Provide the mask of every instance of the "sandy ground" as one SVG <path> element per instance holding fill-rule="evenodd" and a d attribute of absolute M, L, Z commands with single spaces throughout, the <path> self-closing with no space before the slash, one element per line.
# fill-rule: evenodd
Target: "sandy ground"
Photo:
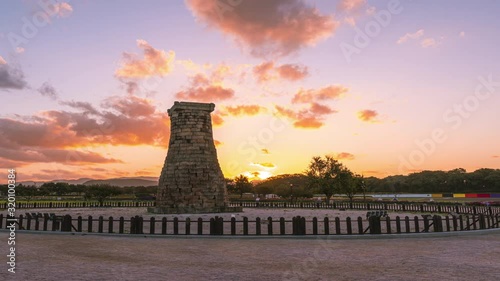
<path fill-rule="evenodd" d="M 116 220 L 123 216 L 127 220 L 136 215 L 142 216 L 146 221 L 155 216 L 156 221 L 155 230 L 156 233 L 161 233 L 161 219 L 166 216 L 168 220 L 167 227 L 167 234 L 173 234 L 173 220 L 176 216 L 179 220 L 179 233 L 185 233 L 185 219 L 189 217 L 191 220 L 191 233 L 197 233 L 197 219 L 201 217 L 206 222 L 203 226 L 203 233 L 208 234 L 210 230 L 209 222 L 210 218 L 217 216 L 223 217 L 228 222 L 224 224 L 224 233 L 230 233 L 230 226 L 229 222 L 233 214 L 236 219 L 236 234 L 243 234 L 243 217 L 246 216 L 249 220 L 249 234 L 254 234 L 256 230 L 255 218 L 260 217 L 263 221 L 261 228 L 262 234 L 267 234 L 267 225 L 265 220 L 269 217 L 273 217 L 273 233 L 279 234 L 279 218 L 284 217 L 287 221 L 291 221 L 292 217 L 300 215 L 306 218 L 306 233 L 312 234 L 312 222 L 313 217 L 318 217 L 318 228 L 319 234 L 324 234 L 323 218 L 328 217 L 330 221 L 330 233 L 335 233 L 334 217 L 339 217 L 341 221 L 341 234 L 347 234 L 347 228 L 345 219 L 350 216 L 353 233 L 358 233 L 357 217 L 363 218 L 363 229 L 367 229 L 366 211 L 346 210 L 346 211 L 322 209 L 292 209 L 270 208 L 245 208 L 244 212 L 231 214 L 231 213 L 194 214 L 166 215 L 152 214 L 148 213 L 146 208 L 70 208 L 66 209 L 26 209 L 18 210 L 18 214 L 23 214 L 27 212 L 54 213 L 57 215 L 63 215 L 70 214 L 74 220 L 79 216 L 86 219 L 90 214 L 96 221 L 100 215 L 106 220 L 111 216 Z M 387 211 L 392 220 L 391 227 L 391 232 L 396 232 L 396 216 L 400 216 L 401 220 L 401 231 L 405 232 L 404 216 L 410 217 L 410 231 L 415 232 L 415 226 L 413 220 L 415 216 L 422 220 L 421 213 L 399 213 Z M 292 234 L 292 222 L 286 223 L 286 234 Z M 145 234 L 150 232 L 149 223 L 145 222 L 143 230 Z M 98 225 L 98 221 L 93 222 L 93 231 L 97 233 Z M 382 233 L 387 233 L 385 220 L 381 225 L 382 227 Z M 124 232 L 130 231 L 130 224 L 125 222 Z M 107 232 L 108 224 L 105 220 L 103 226 L 104 232 Z M 421 232 L 424 228 L 423 221 L 420 220 L 419 228 Z M 118 222 L 115 222 L 113 231 L 118 232 Z M 87 224 L 86 222 L 82 224 L 84 231 L 87 231 Z"/>
<path fill-rule="evenodd" d="M 9 273 L 5 261 L 0 267 L 0 280 L 169 280 L 311 280 L 497 280 L 500 273 L 500 232 L 496 231 L 489 234 L 468 236 L 383 239 L 342 240 L 331 238 L 294 239 L 288 238 L 274 239 L 178 238 L 115 237 L 91 235 L 83 236 L 48 234 L 35 234 L 17 233 L 17 265 L 15 274 Z M 1 232 L 0 237 L 2 252 L 7 253 L 7 232 Z"/>

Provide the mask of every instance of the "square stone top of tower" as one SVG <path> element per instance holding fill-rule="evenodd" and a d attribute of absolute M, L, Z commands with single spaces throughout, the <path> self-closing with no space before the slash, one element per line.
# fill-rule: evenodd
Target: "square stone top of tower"
<path fill-rule="evenodd" d="M 171 114 L 171 112 L 178 110 L 187 110 L 202 111 L 211 112 L 215 109 L 215 104 L 213 103 L 207 103 L 187 102 L 183 102 L 175 101 L 174 104 L 168 111 L 169 117 Z"/>

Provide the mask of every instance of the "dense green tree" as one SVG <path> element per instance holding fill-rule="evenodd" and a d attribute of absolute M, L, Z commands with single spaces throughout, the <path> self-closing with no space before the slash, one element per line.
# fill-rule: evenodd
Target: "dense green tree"
<path fill-rule="evenodd" d="M 251 184 L 248 178 L 249 177 L 243 176 L 245 175 L 241 175 L 234 178 L 234 189 L 236 192 L 236 193 L 240 194 L 240 198 L 242 198 L 243 193 L 249 193 L 253 191 L 252 189 L 253 187 L 252 182 Z"/>
<path fill-rule="evenodd" d="M 341 182 L 340 174 L 345 172 L 345 166 L 337 160 L 330 156 L 326 156 L 323 158 L 316 155 L 311 161 L 306 172 L 305 173 L 308 179 L 309 187 L 312 188 L 320 193 L 325 194 L 326 198 L 326 202 L 329 203 L 331 197 L 340 190 Z"/>

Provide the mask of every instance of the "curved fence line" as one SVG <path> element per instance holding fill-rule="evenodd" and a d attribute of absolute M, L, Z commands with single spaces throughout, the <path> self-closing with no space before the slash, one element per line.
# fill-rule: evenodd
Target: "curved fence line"
<path fill-rule="evenodd" d="M 414 203 L 392 202 L 334 202 L 329 204 L 312 202 L 300 202 L 296 203 L 284 202 L 230 202 L 228 206 L 233 207 L 256 208 L 300 208 L 337 209 L 344 210 L 348 209 L 359 210 L 381 210 L 401 212 L 422 212 L 457 214 L 470 214 L 474 215 L 481 214 L 494 215 L 500 213 L 500 206 L 478 206 L 451 204 L 429 203 Z M 62 208 L 85 208 L 108 207 L 152 207 L 156 206 L 156 201 L 118 201 L 92 202 L 56 202 L 16 202 L 16 209 L 39 209 Z M 7 209 L 7 203 L 1 203 L 0 208 Z"/>
<path fill-rule="evenodd" d="M 322 219 L 315 217 L 311 220 L 298 216 L 288 219 L 282 217 L 275 219 L 271 217 L 265 218 L 258 217 L 250 221 L 246 216 L 239 220 L 233 217 L 229 221 L 217 216 L 208 220 L 187 218 L 183 219 L 162 217 L 158 219 L 152 216 L 148 219 L 138 216 L 127 219 L 123 217 L 117 218 L 101 216 L 97 218 L 79 216 L 75 219 L 69 215 L 59 216 L 51 215 L 33 216 L 29 214 L 25 216 L 11 217 L 0 214 L 0 228 L 8 228 L 15 224 L 17 229 L 24 230 L 97 233 L 136 234 L 165 235 L 271 235 L 339 235 L 390 234 L 467 231 L 472 230 L 500 228 L 500 215 L 463 215 L 453 216 L 425 215 L 402 218 L 398 216 L 393 219 L 386 217 L 368 214 L 366 218 L 358 217 L 341 219 L 337 216 L 333 219 L 326 217 Z"/>

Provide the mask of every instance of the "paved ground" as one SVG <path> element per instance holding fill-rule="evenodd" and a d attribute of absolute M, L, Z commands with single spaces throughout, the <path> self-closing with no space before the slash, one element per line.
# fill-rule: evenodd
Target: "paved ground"
<path fill-rule="evenodd" d="M 17 233 L 17 265 L 15 274 L 8 273 L 5 261 L 0 267 L 0 280 L 172 280 L 176 281 L 189 280 L 404 280 L 497 280 L 500 275 L 500 232 L 496 231 L 489 234 L 468 236 L 346 240 L 334 237 L 329 239 L 288 239 L 178 238 L 113 237 L 92 235 L 82 236 L 55 234 L 35 234 Z M 8 232 L 0 232 L 0 241 L 5 244 L 0 247 L 6 260 Z"/>

